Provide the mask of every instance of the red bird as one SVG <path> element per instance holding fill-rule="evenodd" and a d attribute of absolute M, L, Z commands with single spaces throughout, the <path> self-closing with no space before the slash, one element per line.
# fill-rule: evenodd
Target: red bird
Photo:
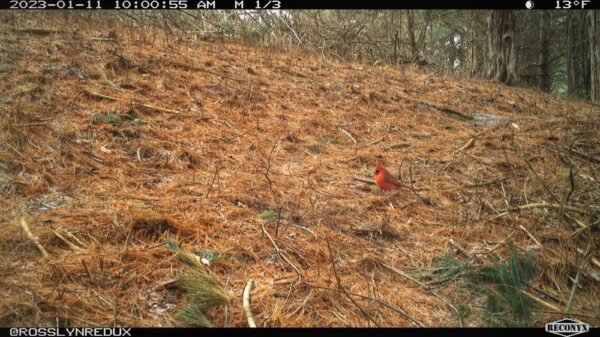
<path fill-rule="evenodd" d="M 382 167 L 381 163 L 377 163 L 375 171 L 376 176 L 375 177 L 375 182 L 381 189 L 386 190 L 391 190 L 395 189 L 399 187 L 403 187 L 405 186 L 401 183 L 384 168 Z"/>

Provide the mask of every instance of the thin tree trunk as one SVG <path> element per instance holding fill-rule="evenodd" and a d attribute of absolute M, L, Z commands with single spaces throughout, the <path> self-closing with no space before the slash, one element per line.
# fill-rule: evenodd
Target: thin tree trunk
<path fill-rule="evenodd" d="M 596 102 L 600 101 L 600 14 L 598 10 L 592 10 L 588 12 L 589 22 L 589 33 L 590 55 L 590 97 L 591 101 Z"/>
<path fill-rule="evenodd" d="M 414 58 L 417 54 L 417 48 L 415 35 L 414 26 L 414 12 L 411 10 L 407 10 L 407 26 L 409 37 L 411 49 L 411 56 Z"/>
<path fill-rule="evenodd" d="M 539 39 L 540 41 L 538 61 L 539 68 L 538 83 L 540 89 L 545 92 L 550 92 L 551 88 L 551 78 L 549 72 L 549 46 L 548 25 L 550 24 L 549 15 L 550 13 L 546 11 L 540 11 L 539 30 Z"/>
<path fill-rule="evenodd" d="M 509 85 L 515 84 L 518 80 L 517 65 L 517 57 L 516 46 L 514 36 L 514 29 L 516 22 L 515 14 L 509 10 L 492 10 L 488 18 L 488 37 L 490 66 L 488 76 L 490 78 Z"/>

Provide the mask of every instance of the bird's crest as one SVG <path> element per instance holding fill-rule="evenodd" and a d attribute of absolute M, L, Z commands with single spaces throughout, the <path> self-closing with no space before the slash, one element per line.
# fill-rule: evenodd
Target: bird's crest
<path fill-rule="evenodd" d="M 376 166 L 375 173 L 376 175 L 379 174 L 379 173 L 382 169 L 382 165 L 379 161 Z"/>

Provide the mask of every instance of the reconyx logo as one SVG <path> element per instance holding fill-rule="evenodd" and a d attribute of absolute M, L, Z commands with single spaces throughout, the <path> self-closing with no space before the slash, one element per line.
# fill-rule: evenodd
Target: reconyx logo
<path fill-rule="evenodd" d="M 574 336 L 580 334 L 585 333 L 589 331 L 589 324 L 576 320 L 568 318 L 545 324 L 545 331 L 554 334 L 566 337 Z"/>

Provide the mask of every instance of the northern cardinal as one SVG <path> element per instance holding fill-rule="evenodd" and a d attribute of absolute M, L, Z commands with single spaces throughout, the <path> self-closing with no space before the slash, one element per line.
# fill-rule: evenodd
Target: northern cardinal
<path fill-rule="evenodd" d="M 405 186 L 401 183 L 384 168 L 382 167 L 381 163 L 377 163 L 375 171 L 376 176 L 375 177 L 375 182 L 381 189 L 386 190 L 390 190 L 395 189 L 399 187 L 403 187 Z"/>

